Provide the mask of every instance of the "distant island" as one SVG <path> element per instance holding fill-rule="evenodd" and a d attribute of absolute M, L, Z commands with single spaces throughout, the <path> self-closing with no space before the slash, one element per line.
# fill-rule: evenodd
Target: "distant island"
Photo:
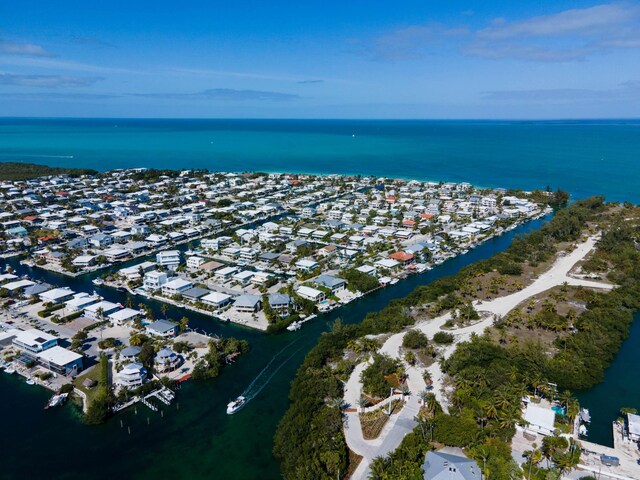
<path fill-rule="evenodd" d="M 36 178 L 43 176 L 58 175 L 68 175 L 73 177 L 83 175 L 94 175 L 98 173 L 96 170 L 83 168 L 74 168 L 52 167 L 44 165 L 30 163 L 12 162 L 2 162 L 2 168 L 0 168 L 0 181 L 9 181 L 26 180 Z"/>

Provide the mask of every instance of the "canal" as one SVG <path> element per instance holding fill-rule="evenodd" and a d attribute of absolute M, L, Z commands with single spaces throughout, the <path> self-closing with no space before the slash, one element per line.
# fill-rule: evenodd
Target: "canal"
<path fill-rule="evenodd" d="M 305 355 L 337 317 L 347 324 L 361 321 L 367 313 L 381 309 L 391 300 L 405 296 L 416 287 L 457 272 L 465 266 L 504 250 L 515 236 L 540 228 L 548 217 L 523 225 L 429 271 L 409 278 L 318 318 L 299 331 L 268 335 L 235 325 L 222 323 L 212 318 L 172 307 L 167 312 L 168 317 L 178 319 L 185 315 L 189 318 L 191 327 L 213 334 L 248 339 L 252 350 L 211 382 L 185 382 L 178 396 L 178 402 L 155 414 L 142 405 L 119 414 L 105 425 L 94 427 L 84 426 L 76 409 L 69 405 L 57 411 L 44 411 L 43 407 L 49 393 L 39 388 L 28 386 L 17 376 L 0 375 L 0 407 L 2 422 L 0 479 L 31 478 L 70 479 L 110 479 L 117 477 L 140 479 L 174 478 L 179 479 L 213 478 L 235 480 L 280 479 L 278 467 L 271 453 L 273 436 L 279 420 L 287 409 L 289 385 Z M 95 289 L 90 276 L 71 278 L 19 265 L 18 259 L 0 260 L 0 268 L 9 263 L 19 272 L 56 285 L 66 285 L 75 290 L 89 292 Z M 257 396 L 235 416 L 225 415 L 225 406 L 259 376 Z M 110 301 L 126 302 L 128 294 L 102 288 L 99 292 Z M 159 316 L 159 302 L 148 302 Z M 258 376 L 268 364 L 267 375 Z"/>

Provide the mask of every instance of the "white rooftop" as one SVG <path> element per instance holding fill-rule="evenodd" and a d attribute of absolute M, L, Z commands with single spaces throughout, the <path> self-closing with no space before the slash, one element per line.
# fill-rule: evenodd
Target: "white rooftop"
<path fill-rule="evenodd" d="M 63 366 L 82 358 L 82 355 L 76 353 L 59 346 L 55 346 L 42 352 L 38 353 L 38 357 L 43 360 L 59 366 Z"/>
<path fill-rule="evenodd" d="M 128 308 L 124 308 L 111 313 L 108 318 L 118 322 L 126 321 L 137 316 L 141 314 L 141 312 L 137 310 Z"/>

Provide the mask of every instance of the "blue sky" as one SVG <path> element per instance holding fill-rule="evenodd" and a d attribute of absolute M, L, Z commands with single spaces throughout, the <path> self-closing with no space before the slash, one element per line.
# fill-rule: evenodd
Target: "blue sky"
<path fill-rule="evenodd" d="M 334 118 L 613 118 L 640 117 L 640 0 L 605 3 L 569 1 L 494 1 L 472 2 L 424 0 L 272 1 L 114 1 L 26 1 L 0 3 L 0 116 Z"/>

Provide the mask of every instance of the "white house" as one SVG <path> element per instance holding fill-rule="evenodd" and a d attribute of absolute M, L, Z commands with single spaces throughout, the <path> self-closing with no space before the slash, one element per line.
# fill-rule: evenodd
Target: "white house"
<path fill-rule="evenodd" d="M 155 270 L 146 273 L 144 277 L 143 285 L 145 290 L 157 290 L 161 288 L 165 284 L 168 282 L 168 277 L 166 273 Z"/>
<path fill-rule="evenodd" d="M 207 295 L 201 298 L 200 301 L 207 305 L 214 306 L 212 307 L 220 308 L 230 303 L 232 297 L 226 294 L 217 292 L 212 292 Z"/>
<path fill-rule="evenodd" d="M 145 381 L 147 377 L 147 370 L 141 363 L 133 362 L 124 366 L 122 370 L 116 375 L 116 383 L 121 386 L 129 388 L 141 386 Z"/>
<path fill-rule="evenodd" d="M 188 289 L 193 287 L 193 283 L 189 281 L 185 280 L 181 278 L 176 278 L 170 281 L 169 281 L 162 286 L 162 295 L 170 297 L 179 294 Z"/>
<path fill-rule="evenodd" d="M 326 296 L 325 292 L 306 286 L 302 285 L 297 288 L 296 293 L 303 298 L 310 300 L 317 303 L 321 301 L 325 300 Z"/>
<path fill-rule="evenodd" d="M 180 264 L 181 260 L 181 254 L 179 250 L 168 250 L 166 251 L 158 252 L 156 256 L 156 261 L 158 265 L 165 267 L 171 270 L 175 270 Z"/>
<path fill-rule="evenodd" d="M 199 270 L 201 265 L 205 263 L 205 259 L 201 257 L 194 255 L 187 257 L 186 265 L 188 270 L 193 272 Z"/>

